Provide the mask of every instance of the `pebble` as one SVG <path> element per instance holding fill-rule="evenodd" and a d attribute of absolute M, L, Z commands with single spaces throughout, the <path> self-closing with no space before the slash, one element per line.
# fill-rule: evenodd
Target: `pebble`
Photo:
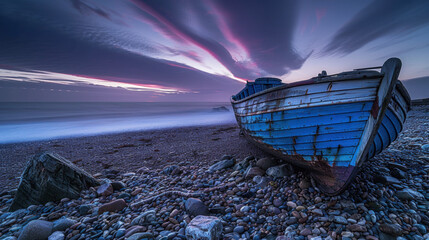
<path fill-rule="evenodd" d="M 400 225 L 398 224 L 392 224 L 384 223 L 380 225 L 380 231 L 381 231 L 390 235 L 397 236 L 403 235 L 402 234 L 402 230 Z"/>
<path fill-rule="evenodd" d="M 115 181 L 111 183 L 111 185 L 113 188 L 113 190 L 117 191 L 122 189 L 126 188 L 126 187 L 125 183 L 124 183 L 120 181 Z"/>
<path fill-rule="evenodd" d="M 341 216 L 334 216 L 334 222 L 340 224 L 347 225 L 348 223 L 347 219 Z"/>
<path fill-rule="evenodd" d="M 66 218 L 62 218 L 57 220 L 53 223 L 53 231 L 64 231 L 68 228 L 77 223 L 77 221 L 72 219 Z"/>
<path fill-rule="evenodd" d="M 244 232 L 245 230 L 243 226 L 239 226 L 235 227 L 233 231 L 239 234 L 245 233 Z"/>
<path fill-rule="evenodd" d="M 352 232 L 366 232 L 367 230 L 368 229 L 364 226 L 357 224 L 351 224 L 353 225 L 349 225 L 347 228 Z"/>
<path fill-rule="evenodd" d="M 59 231 L 56 231 L 52 233 L 48 238 L 48 240 L 64 240 L 65 238 L 65 236 L 63 232 Z"/>
<path fill-rule="evenodd" d="M 79 214 L 82 216 L 87 215 L 89 211 L 91 208 L 91 206 L 86 204 L 82 205 L 79 207 Z"/>
<path fill-rule="evenodd" d="M 178 209 L 174 209 L 170 214 L 169 216 L 172 218 L 173 218 L 180 214 L 180 211 Z"/>
<path fill-rule="evenodd" d="M 275 207 L 279 207 L 283 205 L 283 200 L 279 198 L 275 198 L 277 199 L 274 199 L 273 204 Z"/>
<path fill-rule="evenodd" d="M 304 178 L 299 182 L 298 186 L 302 189 L 306 189 L 309 188 L 311 184 L 310 183 L 308 180 L 309 179 Z"/>
<path fill-rule="evenodd" d="M 312 230 L 309 228 L 304 228 L 304 229 L 300 231 L 300 235 L 304 236 L 308 236 L 308 235 L 312 234 Z"/>
<path fill-rule="evenodd" d="M 144 232 L 142 233 L 136 233 L 127 238 L 127 240 L 134 240 L 149 239 L 153 238 L 153 234 L 149 232 Z"/>
<path fill-rule="evenodd" d="M 97 194 L 100 196 L 106 196 L 104 197 L 111 195 L 113 192 L 113 188 L 111 184 L 109 183 L 105 183 L 101 185 L 100 185 L 97 190 Z"/>
<path fill-rule="evenodd" d="M 297 207 L 296 203 L 289 201 L 288 203 L 287 201 L 287 206 L 291 207 L 292 208 L 296 208 Z"/>
<path fill-rule="evenodd" d="M 99 179 L 104 179 L 108 173 L 110 179 L 103 181 L 113 186 L 112 194 L 104 196 L 97 193 L 100 187 L 82 191 L 79 199 L 67 199 L 42 205 L 35 205 L 10 213 L 5 210 L 13 197 L 13 192 L 0 193 L 0 238 L 13 239 L 28 230 L 34 220 L 43 221 L 51 227 L 43 239 L 60 233 L 53 230 L 58 221 L 75 221 L 73 225 L 62 228 L 64 239 L 98 239 L 102 240 L 123 239 L 185 239 L 192 221 L 200 217 L 216 218 L 216 225 L 222 229 L 219 239 L 305 239 L 384 239 L 398 236 L 396 240 L 413 239 L 428 239 L 427 229 L 429 221 L 427 213 L 429 157 L 419 146 L 414 148 L 412 144 L 421 144 L 429 137 L 422 127 L 419 133 L 413 132 L 425 121 L 414 116 L 406 121 L 421 121 L 416 128 L 406 127 L 400 137 L 384 151 L 372 159 L 364 163 L 356 178 L 344 192 L 337 196 L 327 196 L 312 185 L 312 180 L 308 173 L 290 167 L 290 165 L 270 166 L 264 171 L 262 163 L 256 164 L 260 159 L 250 157 L 243 160 L 237 159 L 237 163 L 213 172 L 208 171 L 210 165 L 203 162 L 194 165 L 180 163 L 160 169 L 141 168 L 137 174 L 121 174 L 112 170 L 99 175 Z M 202 195 L 190 197 L 174 194 L 163 195 L 144 205 L 129 209 L 128 205 L 169 190 L 179 190 L 185 192 L 198 192 Z M 187 202 L 197 202 L 208 216 L 196 215 L 186 208 Z M 269 168 L 290 168 L 291 172 L 282 177 L 275 176 Z M 403 139 L 416 136 L 423 136 L 420 140 Z M 386 176 L 380 181 L 374 181 L 376 175 Z M 226 156 L 222 161 L 231 162 L 232 156 Z M 112 211 L 106 210 L 107 206 L 112 207 Z"/>
<path fill-rule="evenodd" d="M 105 212 L 115 212 L 120 211 L 126 207 L 127 206 L 126 202 L 122 199 L 118 199 L 111 202 L 101 205 L 98 211 L 98 214 L 101 214 Z"/>
<path fill-rule="evenodd" d="M 221 170 L 229 168 L 233 166 L 234 166 L 235 161 L 233 158 L 231 159 L 222 160 L 216 163 L 209 167 L 208 171 L 212 172 Z"/>
<path fill-rule="evenodd" d="M 126 232 L 126 229 L 122 228 L 120 230 L 119 228 L 115 235 L 115 238 L 120 238 L 124 236 Z"/>

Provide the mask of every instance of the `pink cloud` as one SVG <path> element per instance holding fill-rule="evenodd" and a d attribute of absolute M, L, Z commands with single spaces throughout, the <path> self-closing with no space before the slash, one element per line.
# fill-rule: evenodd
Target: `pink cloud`
<path fill-rule="evenodd" d="M 321 20 L 326 14 L 326 9 L 324 8 L 320 9 L 316 9 L 316 14 L 317 24 L 319 24 Z"/>

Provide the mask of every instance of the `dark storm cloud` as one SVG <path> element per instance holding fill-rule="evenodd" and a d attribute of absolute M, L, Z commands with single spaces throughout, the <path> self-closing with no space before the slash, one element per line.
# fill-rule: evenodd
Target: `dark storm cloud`
<path fill-rule="evenodd" d="M 295 30 L 298 10 L 297 1 L 288 1 L 284 0 L 272 1 L 259 1 L 255 0 L 242 2 L 236 1 L 221 0 L 214 2 L 221 11 L 222 16 L 226 21 L 236 37 L 240 40 L 249 52 L 253 60 L 256 62 L 257 66 L 272 74 L 281 75 L 286 73 L 293 69 L 299 69 L 306 59 L 295 52 L 292 42 L 294 30 Z"/>
<path fill-rule="evenodd" d="M 157 0 L 141 1 L 135 1 L 141 9 L 155 18 L 158 25 L 171 36 L 177 37 L 177 34 L 201 46 L 227 67 L 234 75 L 246 78 L 253 78 L 248 73 L 255 69 L 246 69 L 233 59 L 230 52 L 219 41 L 226 37 L 221 35 L 226 31 L 223 27 L 227 27 L 238 41 L 249 53 L 251 58 L 259 68 L 269 74 L 282 75 L 293 69 L 299 69 L 306 59 L 296 53 L 293 47 L 292 40 L 297 18 L 296 14 L 298 7 L 296 1 L 279 0 L 275 1 L 258 1 L 254 0 L 240 1 L 161 1 Z M 192 21 L 197 21 L 201 28 L 212 31 L 210 35 L 205 35 L 200 32 L 196 32 L 192 26 Z M 222 26 L 216 21 L 219 17 L 226 22 L 226 26 Z M 170 26 L 169 30 L 164 26 Z"/>
<path fill-rule="evenodd" d="M 424 26 L 429 25 L 429 16 L 428 12 L 429 6 L 429 1 L 425 0 L 411 0 L 407 1 L 399 0 L 375 0 L 357 14 L 336 33 L 330 43 L 325 47 L 324 52 L 330 54 L 334 53 L 347 54 L 355 51 L 369 43 L 382 37 L 395 35 L 400 36 L 407 34 Z"/>

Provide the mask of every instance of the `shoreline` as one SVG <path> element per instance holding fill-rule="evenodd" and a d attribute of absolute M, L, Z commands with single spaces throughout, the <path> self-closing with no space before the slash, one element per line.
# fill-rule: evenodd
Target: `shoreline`
<path fill-rule="evenodd" d="M 35 154 L 44 151 L 57 153 L 93 175 L 107 169 L 115 169 L 122 173 L 135 171 L 143 166 L 153 169 L 160 169 L 170 164 L 185 165 L 196 163 L 198 166 L 209 165 L 213 163 L 224 155 L 232 155 L 237 158 L 242 159 L 248 156 L 263 157 L 269 155 L 246 141 L 245 137 L 239 137 L 239 127 L 235 124 L 227 124 L 170 128 L 166 129 L 150 130 L 127 132 L 49 140 L 4 144 L 0 144 L 0 192 L 16 188 L 19 182 L 19 177 L 24 169 L 27 161 Z"/>

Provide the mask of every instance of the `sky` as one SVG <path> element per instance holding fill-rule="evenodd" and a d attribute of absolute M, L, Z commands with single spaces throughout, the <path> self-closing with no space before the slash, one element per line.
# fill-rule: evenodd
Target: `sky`
<path fill-rule="evenodd" d="M 65 0 L 61 1 L 43 0 L 1 0 L 0 5 L 0 101 L 140 101 L 145 102 L 168 101 L 199 101 L 226 102 L 248 82 L 263 76 L 277 77 L 286 83 L 308 79 L 325 70 L 330 74 L 366 67 L 381 66 L 389 57 L 399 57 L 403 63 L 400 80 L 419 79 L 423 87 L 429 89 L 429 0 L 305 0 L 301 1 L 283 0 L 260 1 L 256 0 L 224 0 L 208 1 L 186 0 Z"/>

